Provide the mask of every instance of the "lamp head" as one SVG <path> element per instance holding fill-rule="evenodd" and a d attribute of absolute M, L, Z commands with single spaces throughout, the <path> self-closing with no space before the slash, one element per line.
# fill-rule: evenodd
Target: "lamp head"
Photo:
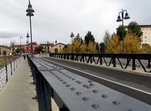
<path fill-rule="evenodd" d="M 30 2 L 30 0 L 29 0 L 28 9 L 26 10 L 27 14 L 25 15 L 30 16 L 34 16 L 34 14 L 32 14 L 36 11 L 34 11 Z"/>
<path fill-rule="evenodd" d="M 124 19 L 130 19 L 130 18 L 127 12 L 126 11 Z"/>
<path fill-rule="evenodd" d="M 118 22 L 121 22 L 122 20 L 120 16 L 119 15 L 116 21 Z"/>
<path fill-rule="evenodd" d="M 75 36 L 74 35 L 72 31 L 70 36 L 71 38 Z"/>
<path fill-rule="evenodd" d="M 26 37 L 29 38 L 30 37 L 28 33 L 27 33 Z"/>

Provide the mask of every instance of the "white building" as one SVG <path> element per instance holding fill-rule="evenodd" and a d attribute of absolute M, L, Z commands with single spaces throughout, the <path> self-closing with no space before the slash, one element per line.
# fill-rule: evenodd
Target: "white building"
<path fill-rule="evenodd" d="M 147 44 L 151 45 L 151 25 L 140 25 L 141 29 L 143 33 L 142 38 L 142 44 Z"/>

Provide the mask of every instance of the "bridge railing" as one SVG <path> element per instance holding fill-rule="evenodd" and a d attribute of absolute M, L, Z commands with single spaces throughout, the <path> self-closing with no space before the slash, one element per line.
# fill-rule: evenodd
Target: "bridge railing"
<path fill-rule="evenodd" d="M 3 65 L 5 66 L 0 67 L 0 89 L 1 91 L 2 87 L 4 87 L 4 86 L 8 81 L 11 76 L 16 69 L 21 60 L 21 58 L 19 58 L 17 59 L 12 61 L 7 64 Z"/>
<path fill-rule="evenodd" d="M 133 98 L 121 93 L 102 85 L 96 82 L 78 75 L 63 68 L 50 63 L 50 61 L 43 58 L 29 58 L 29 62 L 31 67 L 34 78 L 34 82 L 36 85 L 37 97 L 39 105 L 39 111 L 52 111 L 51 101 L 52 99 L 50 98 L 53 98 L 57 104 L 59 108 L 59 111 L 135 111 L 133 110 L 140 111 L 147 111 L 151 110 L 151 106 L 147 104 Z"/>
<path fill-rule="evenodd" d="M 71 53 L 73 54 L 69 53 L 50 53 L 49 57 L 54 57 L 67 60 L 77 61 L 81 62 L 97 64 L 101 65 L 106 64 L 104 65 L 109 66 L 113 65 L 113 67 L 117 67 L 118 64 L 122 69 L 127 69 L 128 67 L 128 66 L 132 68 L 132 70 L 136 70 L 136 67 L 140 67 L 146 72 L 151 72 L 151 54 L 85 54 L 81 53 L 83 54 Z"/>

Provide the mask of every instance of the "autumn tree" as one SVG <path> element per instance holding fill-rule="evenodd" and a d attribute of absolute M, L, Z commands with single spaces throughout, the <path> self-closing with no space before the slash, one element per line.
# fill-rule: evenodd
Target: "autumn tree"
<path fill-rule="evenodd" d="M 141 47 L 140 53 L 151 53 L 151 46 L 148 44 L 142 44 L 142 49 Z"/>
<path fill-rule="evenodd" d="M 72 47 L 73 49 L 73 53 L 95 53 L 99 50 L 97 50 L 97 46 L 95 42 L 94 36 L 92 35 L 90 31 L 89 30 L 86 36 L 85 35 L 85 39 L 84 42 L 81 36 L 80 38 L 80 34 L 77 34 L 77 35 L 74 39 L 72 44 L 65 45 L 65 46 L 62 51 L 64 53 L 72 53 Z"/>
<path fill-rule="evenodd" d="M 79 53 L 81 49 L 80 50 L 80 46 L 81 44 L 80 39 L 74 39 L 73 44 L 73 53 Z"/>
<path fill-rule="evenodd" d="M 108 53 L 120 53 L 121 51 L 120 46 L 121 48 L 121 44 L 119 40 L 119 38 L 116 34 L 116 36 L 114 36 L 107 41 L 107 44 L 105 52 Z"/>
<path fill-rule="evenodd" d="M 141 47 L 141 43 L 139 38 L 133 33 L 127 33 L 124 39 L 124 47 L 125 53 L 129 53 L 130 54 L 135 53 L 139 53 Z"/>
<path fill-rule="evenodd" d="M 87 47 L 85 43 L 83 42 L 80 47 L 81 51 L 80 49 L 80 53 L 86 53 L 87 51 Z"/>
<path fill-rule="evenodd" d="M 104 53 L 107 46 L 108 41 L 110 40 L 111 36 L 107 30 L 106 29 L 103 39 L 104 42 L 100 43 L 101 49 L 101 53 Z"/>
<path fill-rule="evenodd" d="M 74 41 L 75 39 L 80 41 L 81 45 L 83 42 L 82 36 L 81 38 L 79 32 L 76 37 L 75 36 Z"/>
<path fill-rule="evenodd" d="M 111 36 L 108 31 L 105 31 L 105 34 L 103 40 L 104 40 L 104 44 L 107 45 L 108 40 L 112 37 Z"/>
<path fill-rule="evenodd" d="M 88 33 L 86 35 L 84 40 L 86 45 L 88 46 L 89 42 L 92 41 L 90 42 L 95 42 L 95 39 L 91 32 L 92 31 L 88 31 Z"/>
<path fill-rule="evenodd" d="M 95 43 L 91 41 L 89 41 L 89 43 L 87 47 L 87 52 L 90 53 L 96 53 L 97 52 L 96 47 L 96 43 Z"/>
<path fill-rule="evenodd" d="M 62 51 L 64 53 L 71 53 L 72 51 L 72 44 L 68 44 L 66 45 L 65 45 Z"/>

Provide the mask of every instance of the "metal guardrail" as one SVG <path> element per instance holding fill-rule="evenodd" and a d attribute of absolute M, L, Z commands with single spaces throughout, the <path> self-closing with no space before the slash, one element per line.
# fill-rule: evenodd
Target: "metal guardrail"
<path fill-rule="evenodd" d="M 13 61 L 8 64 L 7 64 L 4 66 L 0 68 L 0 89 L 1 91 L 2 87 L 4 87 L 4 86 L 8 81 L 11 76 L 16 69 L 21 60 L 21 58 L 19 58 Z"/>
<path fill-rule="evenodd" d="M 59 108 L 60 111 L 151 111 L 151 106 L 147 104 L 133 98 L 102 85 L 93 81 L 78 75 L 75 73 L 70 72 L 62 68 L 52 64 L 39 58 L 29 58 L 29 62 L 34 76 L 36 85 L 37 95 L 39 106 L 39 111 L 52 111 L 51 102 L 51 98 L 53 98 L 57 104 Z"/>
<path fill-rule="evenodd" d="M 132 69 L 132 70 L 136 70 L 136 67 L 143 67 L 141 68 L 145 71 L 143 72 L 151 72 L 151 54 L 79 54 L 75 53 L 74 55 L 74 53 L 70 54 L 66 53 L 50 53 L 50 57 L 54 57 L 67 60 L 77 61 L 81 62 L 92 63 L 101 65 L 105 64 L 106 66 L 110 66 L 112 63 L 113 67 L 116 67 L 118 64 L 122 69 L 126 69 L 129 65 Z"/>

